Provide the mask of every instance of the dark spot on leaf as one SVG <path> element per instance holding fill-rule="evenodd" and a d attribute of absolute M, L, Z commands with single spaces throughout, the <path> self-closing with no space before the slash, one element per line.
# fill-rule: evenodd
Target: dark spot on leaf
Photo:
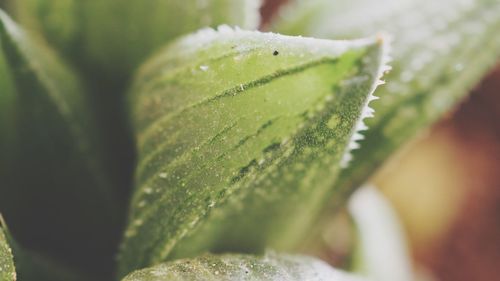
<path fill-rule="evenodd" d="M 256 159 L 254 159 L 246 166 L 241 168 L 238 175 L 231 180 L 232 185 L 233 184 L 237 182 L 242 179 L 245 175 L 249 173 L 251 168 L 254 166 L 257 166 L 257 162 Z"/>
<path fill-rule="evenodd" d="M 279 147 L 280 149 L 281 144 L 278 142 L 274 143 L 273 143 L 265 148 L 263 151 L 265 153 L 267 153 L 278 149 Z"/>
<path fill-rule="evenodd" d="M 278 56 L 279 54 L 279 53 L 276 49 L 273 53 L 273 56 Z"/>

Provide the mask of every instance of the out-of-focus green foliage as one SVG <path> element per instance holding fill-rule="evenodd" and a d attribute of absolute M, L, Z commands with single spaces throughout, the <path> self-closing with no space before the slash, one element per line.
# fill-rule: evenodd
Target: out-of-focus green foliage
<path fill-rule="evenodd" d="M 102 151 L 96 131 L 96 124 L 84 87 L 72 71 L 46 46 L 36 43 L 0 10 L 0 206 L 0 210 L 9 222 L 13 232 L 20 241 L 30 247 L 53 253 L 72 261 L 78 260 L 81 264 L 91 267 L 103 262 L 99 256 L 111 255 L 118 240 L 116 197 L 103 164 Z"/>
<path fill-rule="evenodd" d="M 207 26 L 216 26 L 224 23 L 251 29 L 258 28 L 260 0 L 83 0 L 13 0 L 18 16 L 21 23 L 32 29 L 37 30 L 41 33 L 55 46 L 78 63 L 83 65 L 87 68 L 87 72 L 100 73 L 104 72 L 107 76 L 120 78 L 128 77 L 130 73 L 138 64 L 155 50 L 174 38 Z"/>

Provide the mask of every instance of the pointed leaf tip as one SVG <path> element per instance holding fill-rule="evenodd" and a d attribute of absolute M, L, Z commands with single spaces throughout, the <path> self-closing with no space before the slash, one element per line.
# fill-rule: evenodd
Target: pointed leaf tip
<path fill-rule="evenodd" d="M 337 188 L 349 193 L 363 183 L 396 149 L 430 125 L 455 106 L 470 90 L 498 61 L 500 54 L 500 38 L 495 32 L 500 28 L 500 2 L 488 0 L 446 0 L 442 1 L 424 0 L 385 0 L 381 1 L 361 0 L 291 0 L 274 24 L 274 30 L 292 35 L 298 34 L 323 38 L 355 38 L 383 30 L 390 34 L 394 49 L 394 70 L 387 77 L 387 84 L 377 92 L 384 100 L 373 105 L 377 113 L 375 118 L 366 121 L 370 129 L 366 134 L 366 139 L 361 142 L 361 149 L 354 152 L 354 162 L 344 171 Z"/>

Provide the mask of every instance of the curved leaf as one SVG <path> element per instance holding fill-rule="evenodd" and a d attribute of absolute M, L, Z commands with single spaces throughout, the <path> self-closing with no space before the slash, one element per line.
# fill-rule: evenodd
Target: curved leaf
<path fill-rule="evenodd" d="M 374 187 L 370 186 L 365 186 L 356 191 L 350 199 L 348 204 L 349 212 L 353 219 L 354 224 L 357 230 L 358 248 L 354 254 L 354 271 L 372 280 L 383 281 L 390 280 L 407 281 L 414 280 L 412 269 L 412 262 L 408 251 L 408 247 L 405 235 L 397 214 L 383 194 Z"/>
<path fill-rule="evenodd" d="M 361 281 L 362 279 L 336 270 L 320 260 L 303 256 L 280 255 L 271 253 L 261 257 L 245 255 L 223 255 L 217 256 L 211 255 L 207 255 L 191 259 L 179 260 L 163 264 L 150 268 L 137 271 L 124 278 L 123 281 L 208 281 L 214 280 L 227 281 L 263 280 L 300 281 L 304 280 L 313 281 Z"/>
<path fill-rule="evenodd" d="M 260 0 L 139 0 L 104 0 L 92 1 L 70 0 L 25 0 L 21 1 L 13 0 L 17 6 L 18 14 L 21 22 L 31 28 L 37 29 L 47 37 L 49 41 L 75 60 L 87 66 L 87 70 L 94 73 L 102 68 L 107 74 L 122 77 L 129 74 L 132 69 L 154 50 L 176 37 L 196 30 L 206 26 L 215 26 L 226 23 L 252 29 L 257 28 L 259 23 L 259 13 Z"/>
<path fill-rule="evenodd" d="M 382 41 L 374 38 L 349 42 L 298 38 L 238 30 L 223 26 L 217 31 L 209 29 L 184 38 L 171 45 L 141 68 L 131 93 L 130 103 L 140 159 L 136 172 L 136 189 L 132 202 L 130 219 L 120 255 L 120 273 L 151 265 L 170 258 L 193 255 L 208 250 L 260 251 L 269 245 L 279 249 L 291 248 L 302 236 L 329 194 L 329 186 L 335 181 L 342 159 L 357 140 L 356 130 L 371 111 L 367 107 L 382 71 L 386 69 Z"/>
<path fill-rule="evenodd" d="M 376 93 L 383 99 L 373 105 L 378 115 L 366 123 L 370 129 L 365 134 L 365 140 L 361 142 L 361 149 L 354 151 L 354 161 L 349 168 L 343 171 L 335 188 L 341 192 L 349 193 L 365 181 L 395 150 L 418 132 L 433 123 L 457 104 L 497 61 L 500 55 L 500 38 L 497 34 L 500 27 L 500 2 L 496 0 L 447 0 L 443 1 L 425 0 L 385 0 L 381 1 L 361 0 L 294 0 L 275 24 L 275 30 L 288 34 L 314 36 L 321 38 L 349 39 L 370 34 L 376 31 L 384 30 L 393 34 L 394 42 L 393 47 L 394 69 L 387 78 L 388 84 Z"/>
<path fill-rule="evenodd" d="M 12 22 L 4 12 L 0 12 L 0 210 L 11 223 L 11 228 L 23 245 L 58 254 L 69 260 L 80 260 L 82 264 L 91 267 L 89 256 L 98 264 L 104 263 L 104 259 L 112 254 L 117 234 L 117 205 L 101 158 L 102 150 L 100 146 L 92 111 L 89 106 L 84 88 L 77 78 L 46 46 L 33 42 L 29 36 Z"/>

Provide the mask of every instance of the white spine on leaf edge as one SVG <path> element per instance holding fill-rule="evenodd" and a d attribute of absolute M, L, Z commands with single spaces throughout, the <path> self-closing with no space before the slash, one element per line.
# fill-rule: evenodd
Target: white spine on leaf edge
<path fill-rule="evenodd" d="M 369 103 L 380 98 L 374 94 L 378 86 L 386 84 L 382 77 L 393 68 L 389 64 L 392 60 L 391 55 L 390 57 L 392 37 L 386 33 L 377 35 L 377 42 L 383 45 L 381 63 L 376 75 L 377 82 L 372 87 L 363 107 L 361 114 L 353 131 L 351 138 L 341 161 L 341 167 L 346 169 L 353 158 L 351 151 L 361 148 L 359 141 L 365 139 L 361 132 L 368 130 L 368 126 L 364 122 L 365 118 L 374 118 L 375 110 L 369 106 Z"/>

